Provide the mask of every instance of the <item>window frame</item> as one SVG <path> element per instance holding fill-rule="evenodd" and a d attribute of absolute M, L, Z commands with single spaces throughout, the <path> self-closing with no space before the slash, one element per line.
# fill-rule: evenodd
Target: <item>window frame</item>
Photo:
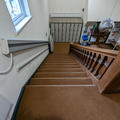
<path fill-rule="evenodd" d="M 24 0 L 18 0 L 19 4 L 19 6 L 21 10 L 22 13 L 18 16 L 16 18 L 12 19 L 14 23 L 14 25 L 16 25 L 22 20 L 23 20 L 26 15 L 26 13 L 23 2 L 22 1 Z"/>
<path fill-rule="evenodd" d="M 14 18 L 11 17 L 13 23 L 17 34 L 18 33 L 19 33 L 24 26 L 30 21 L 32 17 L 30 13 L 29 5 L 28 4 L 28 0 L 18 0 L 19 4 L 18 2 L 21 12 L 22 13 Z M 8 11 L 10 15 L 9 8 L 8 10 Z M 7 9 L 8 7 L 6 3 Z"/>

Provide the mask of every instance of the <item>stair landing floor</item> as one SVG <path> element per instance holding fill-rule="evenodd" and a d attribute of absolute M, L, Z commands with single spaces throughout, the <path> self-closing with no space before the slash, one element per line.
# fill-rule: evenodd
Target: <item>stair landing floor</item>
<path fill-rule="evenodd" d="M 100 95 L 97 90 L 96 87 L 90 87 L 70 86 L 39 86 L 41 85 L 34 86 L 30 85 L 32 86 L 27 86 L 21 103 L 17 117 L 17 120 L 119 120 L 120 118 L 120 95 L 113 94 L 107 95 Z"/>

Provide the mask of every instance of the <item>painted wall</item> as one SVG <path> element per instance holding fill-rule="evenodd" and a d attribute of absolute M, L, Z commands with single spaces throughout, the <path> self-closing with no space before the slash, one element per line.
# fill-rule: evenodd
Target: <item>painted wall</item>
<path fill-rule="evenodd" d="M 120 0 L 49 0 L 49 12 L 52 13 L 81 13 L 82 16 L 84 20 L 84 22 L 89 21 L 101 21 L 105 19 L 110 17 L 114 18 L 114 20 L 118 19 L 119 17 L 118 16 L 120 8 Z M 82 9 L 85 8 L 85 10 L 83 14 Z"/>
<path fill-rule="evenodd" d="M 115 7 L 113 9 L 111 18 L 115 21 L 120 21 L 120 13 L 119 15 L 120 9 L 120 0 L 117 0 Z"/>
<path fill-rule="evenodd" d="M 1 37 L 8 38 L 15 38 L 35 40 L 48 40 L 48 36 L 46 36 L 46 32 L 48 33 L 49 24 L 48 5 L 48 1 L 46 0 L 28 0 L 31 13 L 32 17 L 32 19 L 22 30 L 19 34 L 16 34 L 14 27 L 9 14 L 6 6 L 4 0 L 0 0 L 0 39 Z M 21 89 L 26 82 L 34 72 L 36 69 L 47 55 L 48 55 L 49 51 L 46 51 L 43 55 L 38 57 L 23 69 L 22 70 L 18 72 L 17 70 L 17 66 L 25 60 L 29 58 L 41 50 L 46 48 L 49 46 L 42 46 L 44 47 L 39 47 L 18 52 L 14 54 L 14 64 L 13 68 L 8 74 L 4 75 L 0 75 L 0 94 L 5 97 L 8 101 L 10 101 L 13 106 L 12 110 L 9 116 L 9 120 L 11 116 L 15 105 L 19 95 Z M 0 71 L 1 71 L 8 67 L 8 66 L 10 62 L 10 58 L 6 56 L 2 55 L 1 51 L 0 50 Z M 0 106 L 0 109 L 4 109 L 5 108 L 1 108 Z"/>
<path fill-rule="evenodd" d="M 106 19 L 107 18 L 108 18 L 112 17 L 113 11 L 117 4 L 116 4 L 118 0 L 88 0 L 88 21 L 102 21 Z"/>
<path fill-rule="evenodd" d="M 88 18 L 88 0 L 84 0 L 84 4 L 85 12 L 84 10 L 83 18 L 84 24 L 87 22 Z"/>
<path fill-rule="evenodd" d="M 85 1 L 86 0 L 49 0 L 48 4 L 49 2 L 49 12 L 52 13 L 81 13 L 83 16 L 82 9 L 83 7 L 84 9 Z"/>

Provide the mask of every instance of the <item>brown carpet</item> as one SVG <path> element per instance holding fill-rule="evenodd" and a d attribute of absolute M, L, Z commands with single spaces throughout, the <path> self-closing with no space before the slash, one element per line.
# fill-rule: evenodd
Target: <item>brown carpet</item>
<path fill-rule="evenodd" d="M 24 94 L 20 108 L 17 116 L 17 120 L 119 120 L 120 118 L 120 94 L 105 95 L 105 96 L 99 94 L 97 91 L 96 87 L 56 87 L 38 86 L 27 86 Z"/>

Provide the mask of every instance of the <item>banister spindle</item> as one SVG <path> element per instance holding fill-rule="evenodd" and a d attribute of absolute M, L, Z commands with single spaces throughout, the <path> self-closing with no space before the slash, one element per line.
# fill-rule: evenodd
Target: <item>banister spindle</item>
<path fill-rule="evenodd" d="M 94 75 L 96 76 L 98 73 L 99 69 L 102 65 L 104 63 L 105 55 L 104 57 L 101 53 L 100 56 L 100 60 L 99 58 L 98 63 L 95 68 L 93 72 Z"/>
<path fill-rule="evenodd" d="M 84 52 L 82 48 L 81 50 L 81 63 L 82 63 L 84 56 Z"/>
<path fill-rule="evenodd" d="M 83 50 L 83 56 L 82 63 L 83 65 L 86 57 L 86 50 Z"/>
<path fill-rule="evenodd" d="M 92 53 L 93 52 L 90 52 L 88 58 L 86 62 L 86 65 L 84 66 L 88 67 L 89 64 L 91 59 Z"/>
<path fill-rule="evenodd" d="M 95 72 L 95 76 L 99 75 L 100 76 L 102 75 L 98 73 L 100 72 L 98 71 L 102 70 L 103 73 L 104 71 L 104 64 L 106 60 L 107 62 L 107 56 L 105 56 L 101 57 L 101 59 L 99 61 L 99 63 L 97 67 L 95 68 L 97 68 Z"/>
<path fill-rule="evenodd" d="M 92 57 L 91 58 L 89 66 L 88 64 L 88 69 L 91 69 L 91 67 L 94 62 L 94 58 L 96 57 L 96 53 L 93 53 Z"/>
<path fill-rule="evenodd" d="M 86 52 L 86 57 L 84 63 L 85 67 L 89 58 L 89 51 Z"/>
<path fill-rule="evenodd" d="M 93 69 L 92 67 L 91 72 L 94 72 L 95 69 L 98 64 L 99 61 L 101 57 L 100 53 L 99 55 L 98 53 L 97 58 L 94 58 L 95 63 L 94 64 Z"/>
<path fill-rule="evenodd" d="M 86 63 L 86 62 L 88 55 L 88 51 L 86 51 L 85 58 L 83 65 L 87 64 Z"/>

